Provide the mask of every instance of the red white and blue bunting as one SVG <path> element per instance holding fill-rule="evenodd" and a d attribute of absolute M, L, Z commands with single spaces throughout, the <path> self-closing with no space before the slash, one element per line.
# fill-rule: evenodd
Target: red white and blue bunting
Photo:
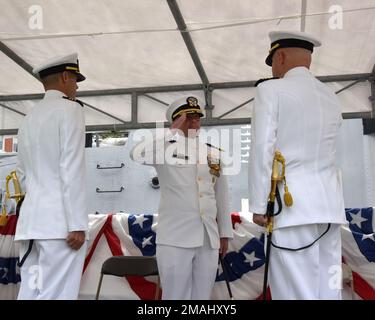
<path fill-rule="evenodd" d="M 80 291 L 80 299 L 92 299 L 95 295 L 102 263 L 109 257 L 114 255 L 145 256 L 155 256 L 155 230 L 157 223 L 157 215 L 137 215 L 122 213 L 103 215 L 90 215 L 89 224 L 89 244 Z M 228 253 L 223 261 L 227 267 L 231 289 L 235 299 L 261 299 L 264 261 L 264 251 L 263 247 L 264 237 L 261 229 L 250 221 L 247 216 L 240 213 L 232 213 L 232 223 L 234 231 L 234 239 L 230 241 Z M 346 209 L 348 225 L 342 227 L 343 263 L 349 267 L 350 273 L 347 279 L 352 279 L 353 298 L 360 299 L 375 299 L 375 220 L 372 208 Z M 17 246 L 13 241 L 16 224 L 15 216 L 11 216 L 6 227 L 0 227 L 0 300 L 7 299 L 15 299 L 19 290 L 20 276 L 16 262 L 18 261 Z M 126 279 L 105 276 L 101 292 L 101 299 L 153 299 L 155 295 L 157 277 L 126 277 Z M 228 299 L 229 297 L 221 266 L 219 266 L 215 285 L 212 296 L 213 299 Z"/>

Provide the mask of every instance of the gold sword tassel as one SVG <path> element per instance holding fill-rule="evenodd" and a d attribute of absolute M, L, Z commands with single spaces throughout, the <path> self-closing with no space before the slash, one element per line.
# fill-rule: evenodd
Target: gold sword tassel
<path fill-rule="evenodd" d="M 276 151 L 275 153 L 273 165 L 272 177 L 276 184 L 280 181 L 283 181 L 284 185 L 284 202 L 287 207 L 289 207 L 293 205 L 293 198 L 290 192 L 289 191 L 286 180 L 285 169 L 285 159 L 281 153 L 280 151 Z M 278 163 L 282 164 L 281 165 L 281 175 L 279 172 Z"/>
<path fill-rule="evenodd" d="M 293 198 L 289 190 L 286 182 L 285 171 L 285 159 L 280 151 L 275 151 L 275 153 L 272 165 L 271 184 L 271 190 L 269 195 L 269 199 L 271 202 L 275 202 L 276 194 L 276 189 L 278 182 L 284 182 L 284 202 L 287 207 L 293 206 Z M 269 216 L 266 229 L 268 233 L 273 231 L 274 221 L 274 216 Z M 280 170 L 280 164 L 281 166 L 281 173 Z"/>

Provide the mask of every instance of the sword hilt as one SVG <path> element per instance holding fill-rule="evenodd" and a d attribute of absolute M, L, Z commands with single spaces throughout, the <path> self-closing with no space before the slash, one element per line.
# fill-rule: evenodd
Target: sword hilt
<path fill-rule="evenodd" d="M 16 171 L 12 171 L 6 178 L 6 198 L 14 198 L 16 201 L 17 204 L 24 196 L 24 195 L 21 190 L 21 188 L 17 175 Z M 14 193 L 15 194 L 11 195 L 9 189 L 9 184 L 12 179 L 13 183 L 14 189 Z"/>

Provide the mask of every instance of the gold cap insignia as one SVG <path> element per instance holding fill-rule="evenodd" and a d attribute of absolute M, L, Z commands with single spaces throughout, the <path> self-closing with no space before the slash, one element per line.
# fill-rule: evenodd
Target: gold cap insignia
<path fill-rule="evenodd" d="M 194 97 L 189 97 L 187 98 L 187 102 L 189 106 L 190 107 L 197 107 L 198 105 L 198 100 Z"/>

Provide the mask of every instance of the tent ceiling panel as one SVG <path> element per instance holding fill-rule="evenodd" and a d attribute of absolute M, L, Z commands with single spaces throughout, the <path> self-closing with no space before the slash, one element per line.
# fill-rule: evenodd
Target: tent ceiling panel
<path fill-rule="evenodd" d="M 10 129 L 19 128 L 20 125 L 24 117 L 21 115 L 8 110 L 0 107 L 0 128 L 3 129 Z"/>
<path fill-rule="evenodd" d="M 144 92 L 172 91 L 150 95 L 167 103 L 184 94 L 193 94 L 193 92 L 176 92 L 176 90 L 189 90 L 180 85 L 190 85 L 190 89 L 199 90 L 202 83 L 170 8 L 167 0 L 63 0 L 11 0 L 0 0 L 0 41 L 33 67 L 51 56 L 66 54 L 75 51 L 79 53 L 81 70 L 88 80 L 79 84 L 81 90 L 97 90 L 94 94 L 107 94 L 101 97 L 81 97 L 88 103 L 126 121 L 131 121 L 131 94 L 134 87 Z M 282 0 L 249 1 L 239 0 L 176 0 L 201 62 L 210 83 L 221 83 L 230 87 L 235 82 L 254 80 L 271 75 L 271 70 L 264 62 L 269 47 L 268 32 L 272 30 L 292 29 L 297 30 L 304 29 L 322 39 L 323 46 L 314 50 L 312 71 L 316 76 L 368 73 L 374 72 L 375 54 L 375 0 Z M 0 95 L 21 95 L 43 92 L 41 84 L 2 52 L 0 52 Z M 245 87 L 240 89 L 217 89 L 213 91 L 213 116 L 218 117 L 254 97 L 254 88 Z M 362 82 L 339 94 L 343 107 L 343 112 L 369 112 L 372 107 L 368 97 L 371 91 L 370 82 Z M 164 121 L 166 106 L 144 95 L 138 95 L 138 122 Z M 0 108 L 0 129 L 17 128 L 22 116 L 14 112 Z M 109 124 L 118 122 L 103 114 L 85 107 L 87 125 Z M 342 29 L 333 29 L 330 23 L 333 14 L 329 12 L 332 5 L 340 6 L 344 12 Z M 225 121 L 241 117 L 250 118 L 252 103 L 248 104 L 223 117 Z M 3 102 L 16 110 L 27 113 L 35 101 Z M 42 10 L 42 29 L 34 28 L 38 9 Z M 339 90 L 349 83 L 330 83 L 333 90 Z M 125 89 L 111 93 L 118 95 L 109 96 L 105 89 Z M 301 18 L 304 3 L 306 6 L 306 17 Z M 203 91 L 196 91 L 197 95 L 204 101 Z"/>
<path fill-rule="evenodd" d="M 39 93 L 43 92 L 43 88 L 39 82 L 34 77 L 27 73 L 19 66 L 4 54 L 0 52 L 0 73 L 1 77 L 0 82 L 0 95 L 7 94 Z"/>
<path fill-rule="evenodd" d="M 117 95 L 113 96 L 105 96 L 87 97 L 83 97 L 81 100 L 96 108 L 108 113 L 124 121 L 131 121 L 131 95 Z M 87 114 L 90 109 L 90 118 L 88 121 L 86 118 L 86 125 L 96 124 L 95 123 L 96 120 L 98 124 L 104 124 L 98 122 L 102 120 L 108 123 L 112 123 L 113 119 L 105 115 L 86 106 L 85 107 L 85 114 Z M 109 118 L 111 121 L 107 122 Z"/>
<path fill-rule="evenodd" d="M 300 24 L 299 19 L 282 21 L 277 28 L 274 22 L 265 22 L 261 24 L 233 27 L 229 28 L 199 31 L 192 33 L 192 37 L 205 69 L 211 82 L 227 82 L 253 80 L 271 75 L 271 68 L 265 64 L 265 60 L 268 53 L 269 46 L 269 42 L 266 30 L 273 29 L 298 29 Z"/>
<path fill-rule="evenodd" d="M 9 107 L 13 109 L 22 113 L 26 114 L 31 111 L 34 106 L 39 100 L 25 100 L 23 101 L 14 101 L 0 102 L 1 104 Z M 11 112 L 13 111 L 8 111 Z M 0 107 L 1 109 L 1 105 Z"/>
<path fill-rule="evenodd" d="M 122 124 L 122 123 L 112 118 L 105 115 L 101 114 L 94 110 L 86 107 L 84 109 L 86 125 L 111 125 Z"/>
<path fill-rule="evenodd" d="M 138 121 L 142 123 L 149 122 L 165 122 L 166 120 L 165 114 L 167 109 L 167 107 L 155 101 L 150 100 L 146 97 L 142 96 L 140 96 L 138 100 Z"/>
<path fill-rule="evenodd" d="M 367 80 L 366 82 L 361 82 L 339 93 L 338 97 L 341 103 L 343 113 L 348 112 L 368 112 L 372 111 L 371 101 L 369 99 L 371 92 L 370 84 Z M 336 92 L 346 86 L 353 82 L 341 82 L 337 83 L 326 83 Z"/>
<path fill-rule="evenodd" d="M 269 48 L 268 31 L 276 29 L 300 29 L 300 18 L 264 21 L 272 17 L 291 15 L 299 15 L 301 9 L 299 1 L 285 1 L 285 5 L 280 6 L 278 1 L 268 1 L 267 5 L 260 1 L 219 1 L 225 6 L 225 10 L 215 1 L 194 1 L 194 6 L 190 1 L 180 0 L 179 4 L 189 30 L 196 30 L 191 35 L 208 77 L 211 82 L 220 82 L 252 80 L 269 75 L 272 71 L 264 62 Z"/>
<path fill-rule="evenodd" d="M 373 67 L 375 63 L 375 42 L 368 39 L 375 39 L 375 0 L 370 2 L 374 5 L 374 9 L 369 9 L 365 11 L 351 11 L 344 12 L 342 29 L 333 29 L 332 26 L 333 21 L 332 14 L 316 16 L 310 16 L 306 18 L 306 31 L 314 34 L 322 40 L 322 46 L 316 49 L 313 58 L 313 70 L 315 74 L 320 75 L 362 73 L 369 72 Z M 363 2 L 350 2 L 349 8 L 353 7 L 353 3 L 357 3 L 357 8 L 365 8 Z M 313 0 L 307 3 L 315 3 Z M 342 8 L 346 11 L 346 5 Z"/>
<path fill-rule="evenodd" d="M 176 0 L 184 17 L 186 23 L 189 28 L 194 30 L 203 26 L 210 27 L 208 26 L 229 25 L 235 23 L 247 22 L 249 21 L 256 22 L 267 19 L 285 16 L 293 16 L 301 14 L 301 1 L 291 0 L 283 0 L 281 5 L 280 0 L 253 1 L 233 0 Z"/>
<path fill-rule="evenodd" d="M 86 97 L 82 100 L 99 109 L 109 113 L 125 121 L 130 121 L 131 119 L 130 111 L 131 99 L 129 95 L 125 95 L 121 96 L 117 95 L 112 97 Z M 1 129 L 8 129 L 19 128 L 24 116 L 8 109 L 3 108 L 0 104 L 0 125 Z M 84 108 L 86 124 L 87 125 L 122 123 L 114 119 L 90 108 L 86 106 Z M 29 113 L 39 100 L 20 101 L 0 102 L 3 105 L 25 114 Z"/>
<path fill-rule="evenodd" d="M 0 129 L 10 129 L 19 128 L 24 118 L 24 116 L 20 114 L 10 110 L 3 107 L 4 106 L 8 107 L 16 111 L 26 114 L 30 112 L 32 108 L 38 100 L 29 101 L 20 101 L 4 102 L 0 102 Z"/>
<path fill-rule="evenodd" d="M 179 33 L 175 32 L 171 33 L 156 32 L 150 33 L 67 38 L 20 41 L 6 41 L 5 44 L 26 60 L 30 65 L 35 66 L 51 56 L 63 54 L 78 50 L 80 61 L 80 70 L 86 75 L 87 80 L 81 83 L 80 87 L 85 90 L 110 89 L 125 87 L 136 87 L 193 83 L 199 83 L 199 77 L 196 71 Z M 171 47 L 171 40 L 174 46 Z"/>
<path fill-rule="evenodd" d="M 307 0 L 307 14 L 325 13 L 329 12 L 329 8 L 334 9 L 332 6 L 338 7 L 342 8 L 343 12 L 356 11 L 362 12 L 366 11 L 371 8 L 375 7 L 375 0 L 363 0 L 359 1 L 347 0 Z"/>
<path fill-rule="evenodd" d="M 213 114 L 214 117 L 219 117 L 232 109 L 241 105 L 255 96 L 255 88 L 242 88 L 232 89 L 214 90 L 213 93 L 212 100 L 214 105 Z M 242 117 L 245 118 L 251 117 L 252 114 L 253 102 L 249 102 L 244 105 L 236 110 L 223 117 L 223 119 L 240 118 Z"/>
<path fill-rule="evenodd" d="M 98 0 L 82 0 L 78 1 L 74 0 L 41 0 L 37 1 L 33 0 L 0 0 L 1 11 L 0 28 L 0 40 L 34 37 L 43 37 L 100 33 L 119 33 L 152 31 L 159 30 L 176 30 L 176 25 L 165 0 L 108 0 L 104 1 Z"/>

